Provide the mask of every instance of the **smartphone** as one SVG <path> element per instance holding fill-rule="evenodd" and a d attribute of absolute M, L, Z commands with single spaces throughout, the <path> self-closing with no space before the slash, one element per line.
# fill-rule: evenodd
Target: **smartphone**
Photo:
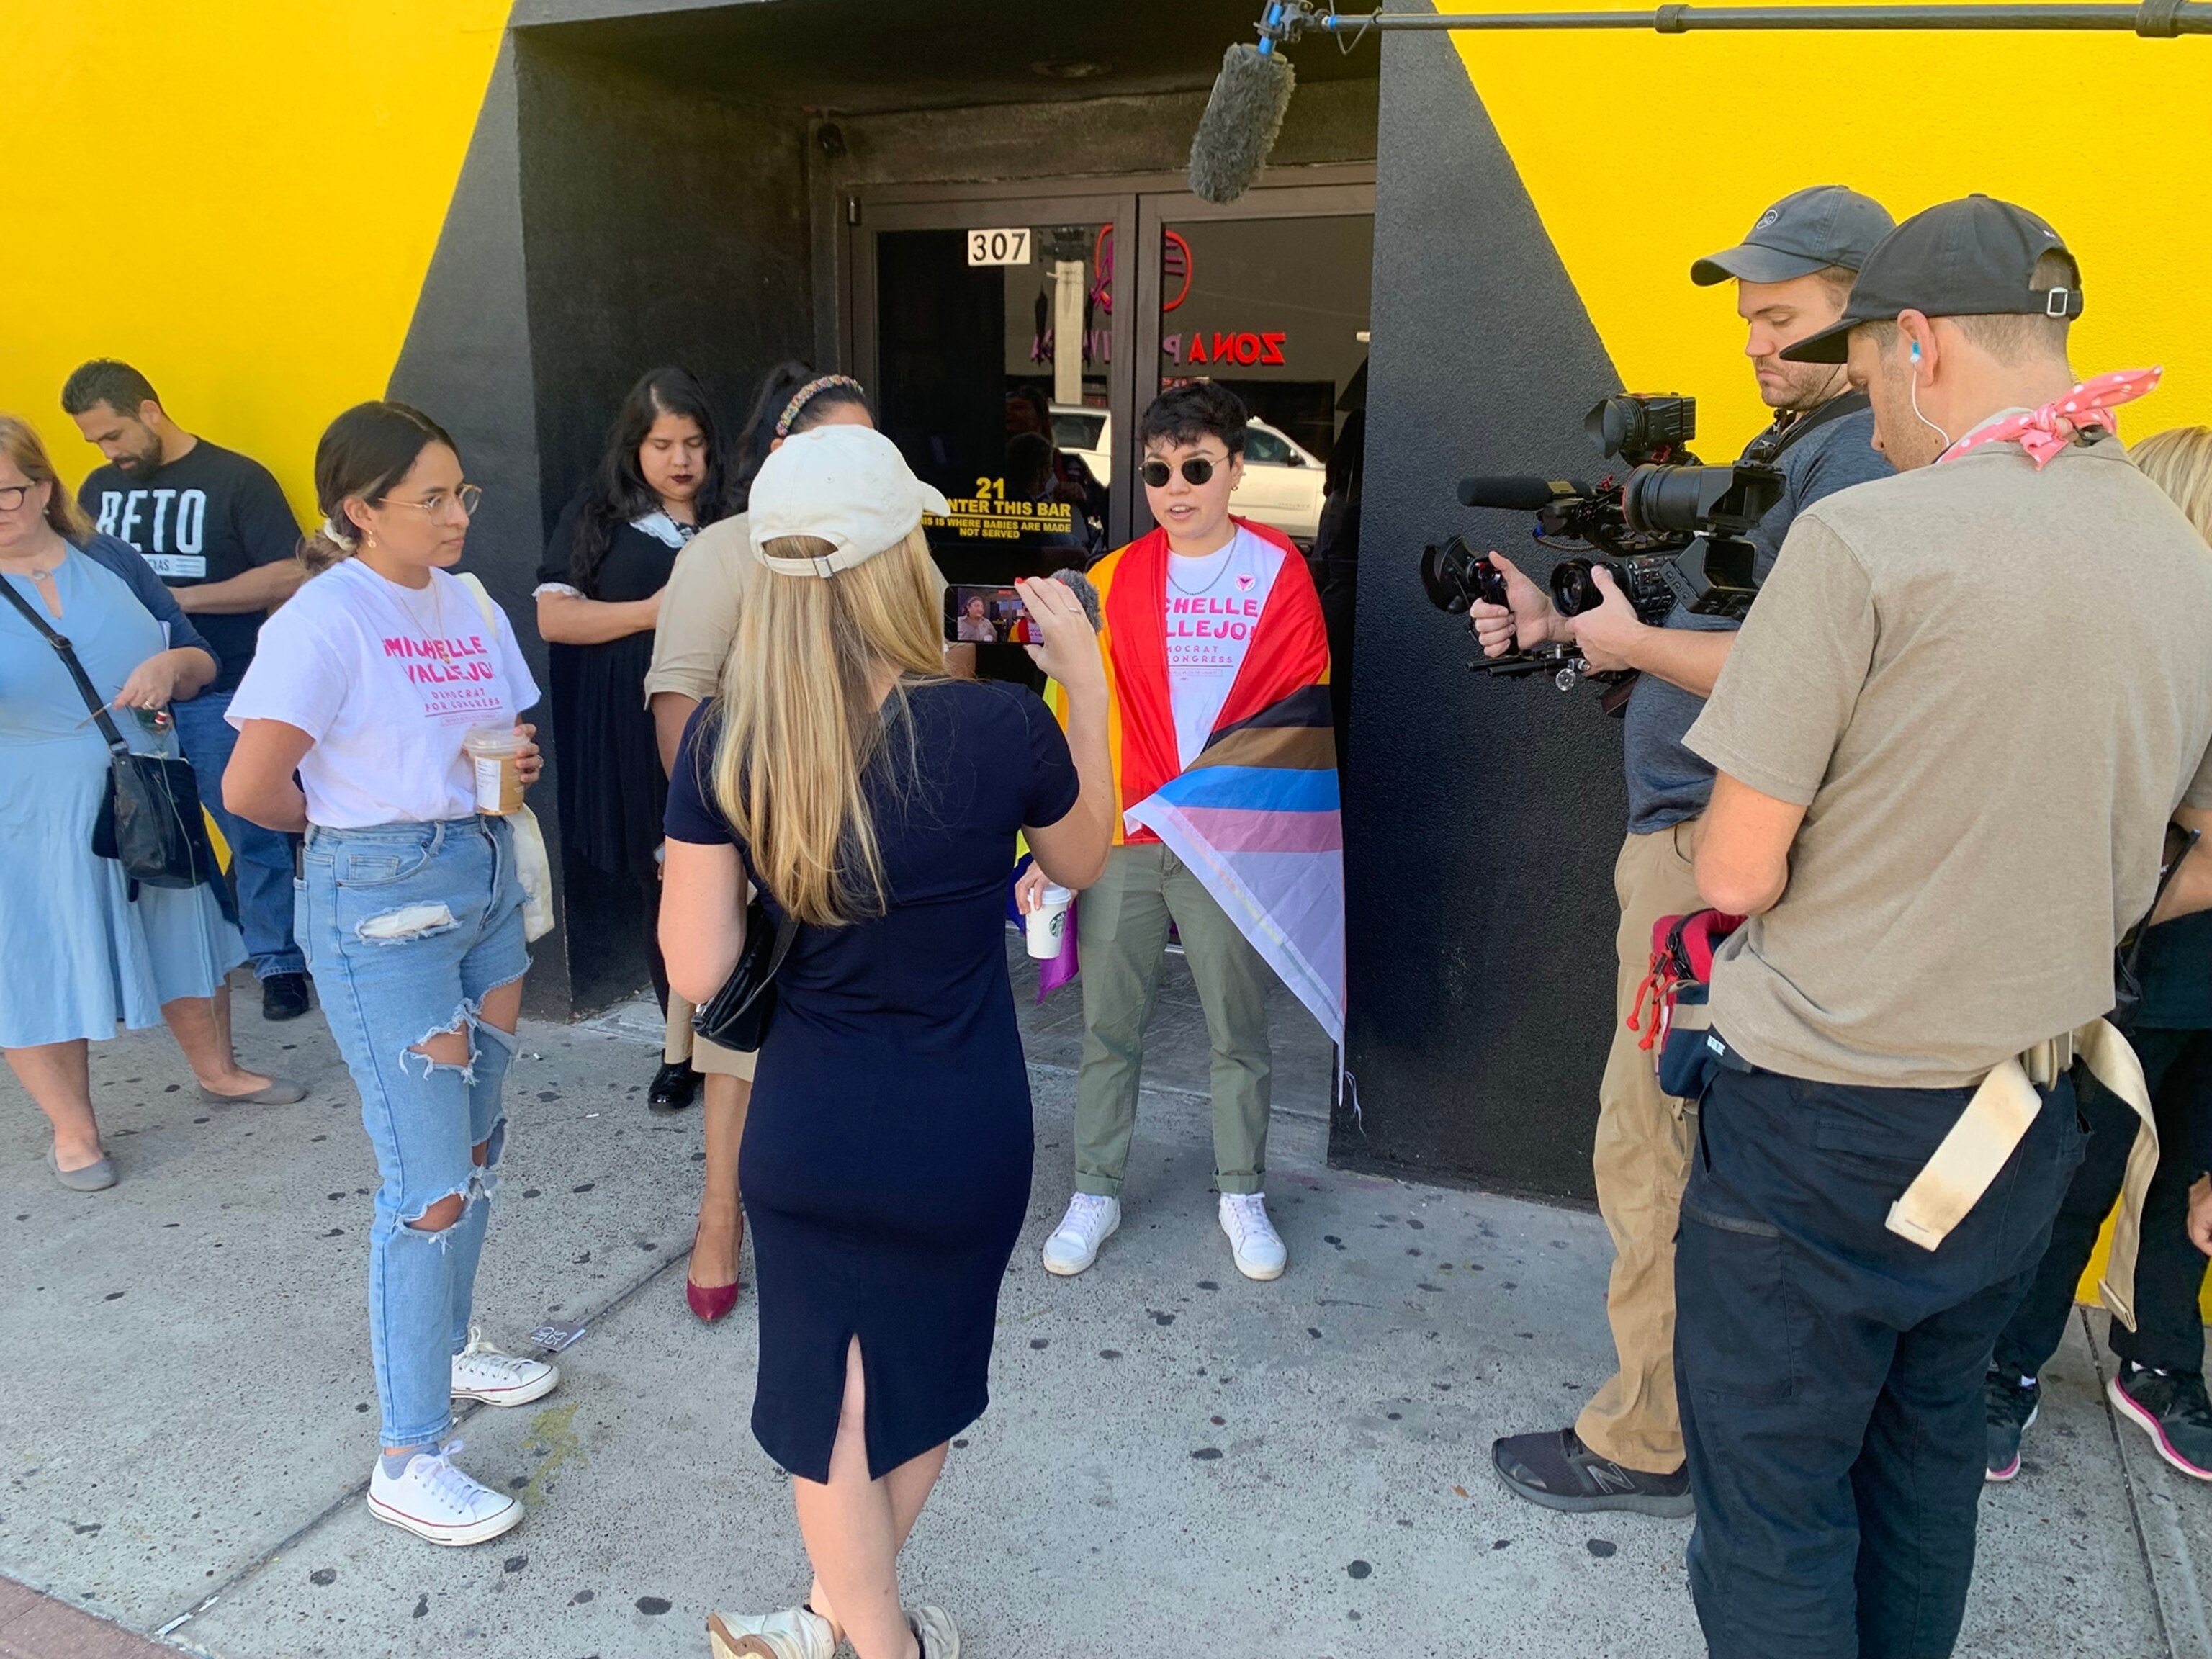
<path fill-rule="evenodd" d="M 1012 586 L 951 585 L 945 591 L 945 638 L 952 642 L 1025 644 L 1036 642 L 1036 634 L 1020 595 Z"/>

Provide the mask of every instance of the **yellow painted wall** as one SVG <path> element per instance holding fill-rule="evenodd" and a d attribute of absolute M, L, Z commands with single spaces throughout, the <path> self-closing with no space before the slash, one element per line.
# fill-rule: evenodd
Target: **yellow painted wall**
<path fill-rule="evenodd" d="M 2087 308 L 2071 335 L 2077 373 L 2164 364 L 2161 389 L 2124 412 L 2124 435 L 2140 436 L 2173 424 L 2212 422 L 2212 39 L 2145 40 L 2127 33 L 1455 33 L 1453 38 L 1611 356 L 1631 389 L 1696 394 L 1705 459 L 1731 456 L 1767 419 L 1743 360 L 1732 283 L 1699 289 L 1686 276 L 1692 259 L 1737 242 L 1768 204 L 1808 184 L 1840 183 L 1876 197 L 1899 219 L 1931 204 L 1978 191 L 2022 204 L 2051 222 L 2081 263 Z M 2092 1303 L 2109 1240 L 2109 1222 L 2080 1291 Z M 1586 0 L 1589 9 L 1643 9 L 1643 0 Z"/>
<path fill-rule="evenodd" d="M 1581 32 L 1453 35 L 1472 76 L 1611 354 L 1632 389 L 1696 394 L 1705 459 L 1730 456 L 1766 421 L 1744 363 L 1732 284 L 1698 289 L 1686 276 L 1693 258 L 1738 241 L 1767 204 L 1803 185 L 1838 182 L 1876 197 L 1899 219 L 1931 204 L 1978 191 L 2019 203 L 2051 222 L 2081 261 L 2088 307 L 2072 334 L 2079 373 L 2164 363 L 2165 385 L 2121 416 L 2127 436 L 2212 418 L 2212 37 L 2148 40 L 2127 33 L 1689 33 Z M 1641 0 L 1576 0 L 1591 9 L 1649 9 Z"/>
<path fill-rule="evenodd" d="M 147 373 L 180 423 L 269 464 L 305 519 L 312 504 L 312 450 L 324 424 L 348 404 L 383 394 L 421 288 L 498 49 L 507 0 L 31 0 L 9 7 L 6 47 L 0 53 L 0 152 L 9 250 L 0 260 L 0 408 L 31 418 L 72 481 L 99 459 L 58 406 L 61 381 L 85 357 L 119 356 Z"/>

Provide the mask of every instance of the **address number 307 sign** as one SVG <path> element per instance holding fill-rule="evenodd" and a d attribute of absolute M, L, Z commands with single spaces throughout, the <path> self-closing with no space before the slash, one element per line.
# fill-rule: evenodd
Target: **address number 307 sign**
<path fill-rule="evenodd" d="M 967 231 L 967 264 L 971 266 L 1008 266 L 1030 264 L 1030 230 L 1027 228 L 973 229 Z"/>

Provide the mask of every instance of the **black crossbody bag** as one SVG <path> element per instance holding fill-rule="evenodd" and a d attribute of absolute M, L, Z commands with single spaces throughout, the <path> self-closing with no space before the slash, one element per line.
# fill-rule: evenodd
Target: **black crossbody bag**
<path fill-rule="evenodd" d="M 757 896 L 747 906 L 744 945 L 730 976 L 711 1000 L 694 1012 L 693 1031 L 720 1047 L 751 1054 L 759 1049 L 776 1004 L 775 980 L 798 932 L 798 920 L 787 915 L 780 926 L 771 927 L 764 902 Z"/>
<path fill-rule="evenodd" d="M 132 752 L 66 638 L 52 628 L 10 583 L 0 580 L 0 591 L 53 648 L 69 672 L 109 749 L 110 781 L 92 834 L 92 852 L 120 863 L 135 899 L 137 885 L 185 890 L 216 881 L 219 872 L 191 766 L 183 759 Z"/>

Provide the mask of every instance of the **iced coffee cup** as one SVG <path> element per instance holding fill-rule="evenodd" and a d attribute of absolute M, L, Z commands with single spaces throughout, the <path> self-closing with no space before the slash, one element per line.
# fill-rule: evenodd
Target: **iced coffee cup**
<path fill-rule="evenodd" d="M 1037 906 L 1026 917 L 1027 954 L 1037 960 L 1055 960 L 1061 952 L 1066 921 L 1073 896 L 1072 890 L 1056 884 L 1045 885 Z"/>
<path fill-rule="evenodd" d="M 477 726 L 465 734 L 464 749 L 472 765 L 476 810 L 487 815 L 507 816 L 520 810 L 525 795 L 518 763 L 526 747 L 526 739 L 513 727 Z"/>

